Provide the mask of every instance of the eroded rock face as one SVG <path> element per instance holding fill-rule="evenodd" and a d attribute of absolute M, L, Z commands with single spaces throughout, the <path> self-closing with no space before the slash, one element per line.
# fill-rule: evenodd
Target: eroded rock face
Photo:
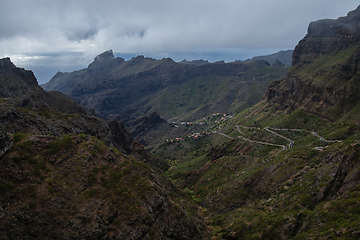
<path fill-rule="evenodd" d="M 162 124 L 166 122 L 160 115 L 155 112 L 153 112 L 148 116 L 140 118 L 134 121 L 133 125 L 137 127 L 130 133 L 135 137 L 140 136 L 141 136 L 142 133 L 149 130 L 150 129 L 156 128 L 156 126 Z"/>
<path fill-rule="evenodd" d="M 109 50 L 97 56 L 94 61 L 101 61 L 109 59 L 113 59 L 115 58 L 113 54 L 113 51 L 111 50 Z"/>
<path fill-rule="evenodd" d="M 310 24 L 306 37 L 298 43 L 294 51 L 293 58 L 293 66 L 284 79 L 270 84 L 264 98 L 269 102 L 276 102 L 279 108 L 291 111 L 301 108 L 307 111 L 324 115 L 327 118 L 336 117 L 340 117 L 350 111 L 359 100 L 359 88 L 358 83 L 360 80 L 358 74 L 360 67 L 360 49 L 359 45 L 360 39 L 360 7 L 343 17 L 336 20 L 321 20 Z"/>
<path fill-rule="evenodd" d="M 122 149 L 127 153 L 130 153 L 132 149 L 132 145 L 133 141 L 132 136 L 126 130 L 123 124 L 117 121 L 113 120 L 107 122 L 110 129 L 111 133 L 111 140 L 115 145 L 115 147 Z"/>
<path fill-rule="evenodd" d="M 17 67 L 10 61 L 10 58 L 4 58 L 0 60 L 0 86 L 1 84 L 0 93 L 0 98 L 9 98 L 20 95 L 30 93 L 33 89 L 38 87 L 37 81 L 32 71 L 28 71 Z"/>
<path fill-rule="evenodd" d="M 0 126 L 0 158 L 10 149 L 12 145 L 12 141 L 8 133 L 4 132 Z"/>
<path fill-rule="evenodd" d="M 342 17 L 336 20 L 328 19 L 318 21 L 310 23 L 307 34 L 304 39 L 302 39 L 296 47 L 293 54 L 293 65 L 310 63 L 316 58 L 323 55 L 344 50 L 359 42 L 360 38 L 360 5 L 356 10 L 349 12 L 346 17 Z"/>

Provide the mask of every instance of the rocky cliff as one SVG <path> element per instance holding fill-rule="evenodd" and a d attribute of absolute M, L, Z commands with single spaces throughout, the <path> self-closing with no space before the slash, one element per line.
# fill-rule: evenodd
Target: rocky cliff
<path fill-rule="evenodd" d="M 206 239 L 207 232 L 195 205 L 165 178 L 160 168 L 165 164 L 150 155 L 141 144 L 134 142 L 122 123 L 114 120 L 107 122 L 95 117 L 86 109 L 61 92 L 46 92 L 39 86 L 32 72 L 17 68 L 8 58 L 0 60 L 0 82 L 2 86 L 0 103 L 0 239 L 175 239 Z M 108 53 L 94 61 L 108 61 Z"/>
<path fill-rule="evenodd" d="M 307 35 L 299 43 L 296 47 L 293 54 L 293 65 L 310 63 L 317 58 L 327 54 L 341 51 L 349 48 L 356 44 L 358 44 L 360 39 L 360 6 L 356 10 L 349 12 L 346 17 L 341 17 L 336 20 L 328 19 L 321 20 L 310 23 Z"/>
<path fill-rule="evenodd" d="M 293 54 L 293 65 L 283 80 L 271 83 L 265 95 L 265 99 L 269 102 L 277 102 L 279 109 L 286 109 L 290 111 L 301 108 L 309 112 L 320 114 L 328 119 L 341 117 L 349 114 L 356 106 L 360 99 L 358 94 L 360 81 L 358 71 L 360 64 L 360 7 L 346 15 L 336 20 L 321 20 L 311 23 L 309 26 L 307 35 L 302 39 L 296 47 Z"/>

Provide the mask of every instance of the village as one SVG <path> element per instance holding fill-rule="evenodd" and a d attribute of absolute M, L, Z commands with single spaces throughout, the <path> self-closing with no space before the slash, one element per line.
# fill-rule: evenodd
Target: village
<path fill-rule="evenodd" d="M 188 122 L 182 121 L 178 122 L 172 121 L 174 122 L 167 122 L 172 125 L 172 127 L 178 128 L 182 126 L 183 127 L 197 125 L 203 126 L 201 125 L 207 125 L 209 126 L 207 130 L 200 132 L 196 132 L 186 136 L 173 138 L 171 139 L 166 139 L 165 141 L 169 143 L 173 143 L 182 141 L 186 139 L 196 139 L 205 136 L 211 135 L 213 133 L 211 132 L 210 131 L 210 127 L 213 127 L 234 117 L 230 114 L 227 114 L 215 113 L 197 122 Z"/>

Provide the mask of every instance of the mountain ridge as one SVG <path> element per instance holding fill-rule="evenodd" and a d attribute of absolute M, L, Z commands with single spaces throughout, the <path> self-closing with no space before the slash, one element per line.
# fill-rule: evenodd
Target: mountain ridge
<path fill-rule="evenodd" d="M 249 61 L 257 59 L 264 60 L 268 61 L 271 65 L 275 64 L 278 61 L 283 64 L 290 66 L 292 65 L 292 58 L 293 50 L 282 50 L 284 51 L 279 51 L 279 52 L 268 55 L 256 56 L 250 59 L 244 61 Z"/>
<path fill-rule="evenodd" d="M 163 169 L 168 168 L 167 163 L 149 154 L 140 143 L 136 142 L 125 128 L 123 124 L 115 120 L 105 121 L 96 117 L 88 110 L 63 93 L 43 90 L 37 83 L 33 73 L 17 67 L 8 58 L 0 60 L 0 83 L 2 87 L 0 93 L 0 159 L 2 163 L 0 167 L 0 231 L 2 239 L 58 239 L 62 238 L 81 239 L 117 238 L 122 239 L 204 239 L 208 234 L 196 205 L 186 203 L 190 199 L 170 183 L 163 174 Z"/>
<path fill-rule="evenodd" d="M 255 60 L 247 63 L 237 62 L 220 64 L 216 63 L 202 64 L 198 65 L 177 63 L 168 58 L 157 60 L 139 56 L 127 61 L 110 58 L 107 63 L 99 63 L 98 68 L 106 68 L 108 73 L 93 70 L 93 63 L 89 65 L 89 68 L 68 74 L 57 74 L 49 83 L 41 86 L 46 90 L 61 90 L 88 108 L 94 109 L 99 116 L 105 119 L 114 118 L 123 122 L 129 127 L 128 123 L 136 119 L 156 112 L 165 119 L 180 118 L 186 120 L 194 119 L 198 117 L 204 117 L 214 112 L 227 112 L 236 111 L 251 105 L 260 100 L 270 80 L 284 76 L 287 69 L 284 65 L 272 66 L 264 60 Z M 255 91 L 247 91 L 252 87 Z M 184 98 L 190 101 L 183 102 Z M 69 87 L 61 87 L 65 84 Z M 178 100 L 178 104 L 173 104 Z"/>

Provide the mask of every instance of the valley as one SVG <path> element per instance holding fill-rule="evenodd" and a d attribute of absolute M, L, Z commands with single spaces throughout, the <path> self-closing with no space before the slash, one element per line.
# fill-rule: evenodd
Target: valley
<path fill-rule="evenodd" d="M 301 239 L 305 236 L 316 236 L 325 237 L 332 233 L 327 230 L 334 224 L 313 216 L 321 214 L 325 220 L 330 214 L 336 214 L 332 208 L 323 210 L 323 206 L 327 204 L 331 206 L 342 201 L 343 197 L 354 204 L 350 208 L 357 206 L 358 192 L 350 187 L 350 182 L 343 182 L 345 172 L 356 170 L 349 170 L 353 167 L 357 168 L 358 141 L 352 136 L 342 140 L 324 140 L 329 136 L 335 139 L 331 126 L 322 127 L 323 121 L 318 117 L 319 123 L 303 130 L 286 128 L 282 129 L 272 130 L 294 142 L 291 148 L 288 148 L 289 141 L 265 130 L 263 126 L 268 126 L 269 121 L 259 122 L 257 126 L 242 128 L 241 132 L 251 141 L 244 140 L 237 129 L 247 123 L 244 113 L 222 124 L 221 129 L 217 129 L 217 134 L 221 130 L 224 135 L 215 134 L 194 140 L 199 142 L 188 145 L 177 142 L 167 146 L 167 155 L 170 160 L 169 152 L 174 153 L 176 160 L 169 161 L 172 165 L 166 173 L 174 184 L 187 191 L 192 191 L 192 196 L 203 208 L 206 213 L 208 222 L 216 238 L 233 238 L 239 234 L 239 238 L 248 239 L 259 237 L 259 232 L 285 239 L 297 235 L 296 239 Z M 356 213 L 351 214 L 343 220 L 340 212 L 333 221 L 343 221 L 337 226 L 347 226 L 347 221 L 356 221 Z M 303 111 L 292 113 L 295 121 L 312 117 Z M 295 220 L 298 213 L 305 214 L 305 219 Z M 347 227 L 346 236 L 352 236 L 352 228 Z M 314 132 L 315 128 L 322 134 L 323 138 Z M 283 125 L 289 126 L 295 122 L 289 123 L 284 122 Z M 301 223 L 304 229 L 295 227 Z M 161 148 L 155 152 L 161 154 Z M 339 192 L 341 197 L 335 197 Z M 203 146 L 196 150 L 198 145 Z M 268 232 L 260 229 L 266 228 Z M 202 150 L 207 147 L 207 151 Z"/>
<path fill-rule="evenodd" d="M 291 67 L 256 58 L 244 62 L 212 63 L 203 60 L 177 63 L 170 59 L 156 60 L 139 56 L 127 61 L 121 58 L 115 58 L 111 50 L 98 55 L 88 68 L 69 73 L 58 73 L 41 88 L 32 72 L 16 67 L 8 58 L 0 59 L 0 161 L 0 236 L 4 239 L 220 239 L 360 239 L 360 143 L 358 136 L 360 129 L 360 7 L 335 20 L 326 19 L 310 23 L 307 34 L 294 49 Z"/>

